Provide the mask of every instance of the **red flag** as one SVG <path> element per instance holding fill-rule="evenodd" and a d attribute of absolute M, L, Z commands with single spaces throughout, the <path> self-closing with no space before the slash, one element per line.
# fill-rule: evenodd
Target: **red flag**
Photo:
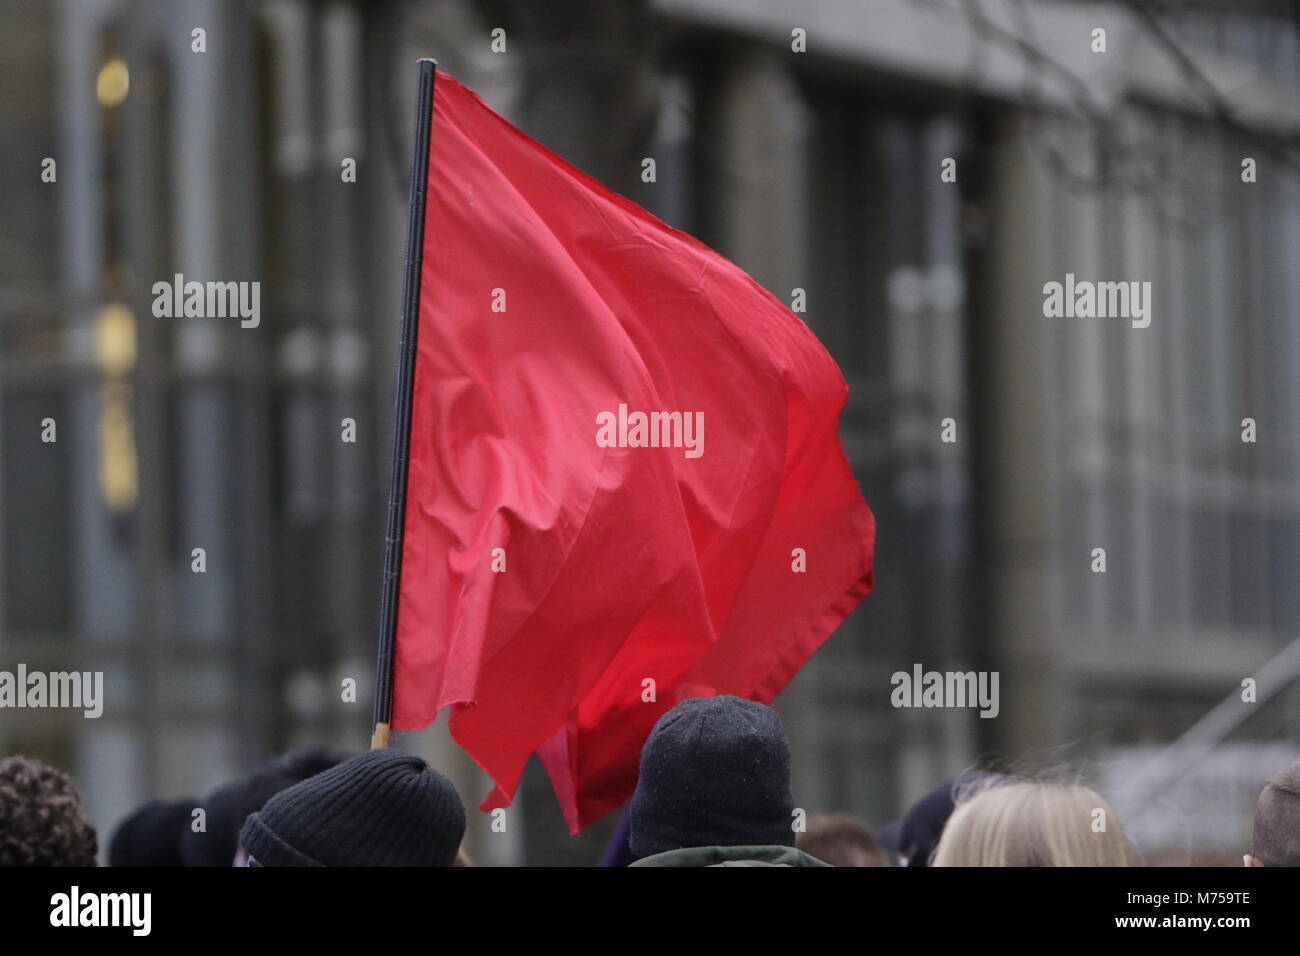
<path fill-rule="evenodd" d="M 805 324 L 734 265 L 578 171 L 517 130 L 447 74 L 438 74 L 434 98 L 394 672 L 393 729 L 424 728 L 452 704 L 451 733 L 498 785 L 482 809 L 509 804 L 529 754 L 539 753 L 574 833 L 627 800 L 635 785 L 640 748 L 655 720 L 680 698 L 727 693 L 767 703 L 871 589 L 874 521 L 847 464 L 836 430 L 848 389 L 836 365 Z"/>

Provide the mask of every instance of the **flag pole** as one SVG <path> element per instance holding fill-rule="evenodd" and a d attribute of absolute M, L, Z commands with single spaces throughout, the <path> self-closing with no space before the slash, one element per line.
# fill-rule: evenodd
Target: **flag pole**
<path fill-rule="evenodd" d="M 414 144 L 409 191 L 408 226 L 398 368 L 383 576 L 381 594 L 372 749 L 387 748 L 393 708 L 394 657 L 407 489 L 407 472 L 418 327 L 429 152 L 436 60 L 423 58 L 418 61 L 419 73 Z"/>

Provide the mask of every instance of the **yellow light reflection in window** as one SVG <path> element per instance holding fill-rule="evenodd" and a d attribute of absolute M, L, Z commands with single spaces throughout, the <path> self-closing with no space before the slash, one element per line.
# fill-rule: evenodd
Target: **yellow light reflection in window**
<path fill-rule="evenodd" d="M 96 90 L 98 100 L 102 106 L 110 108 L 119 106 L 128 95 L 130 82 L 129 70 L 125 62 L 119 58 L 108 59 L 101 67 L 98 76 Z"/>
<path fill-rule="evenodd" d="M 128 307 L 118 302 L 101 307 L 96 319 L 95 358 L 104 378 L 101 394 L 99 426 L 99 478 L 106 505 L 113 511 L 124 512 L 134 509 L 138 496 L 138 475 L 131 402 L 132 390 L 129 376 L 136 362 L 136 332 L 134 315 Z"/>

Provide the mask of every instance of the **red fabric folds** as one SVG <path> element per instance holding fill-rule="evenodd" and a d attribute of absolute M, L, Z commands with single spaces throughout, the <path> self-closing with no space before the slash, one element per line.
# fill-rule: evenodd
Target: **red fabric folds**
<path fill-rule="evenodd" d="M 657 717 L 681 698 L 727 692 L 767 703 L 872 588 L 873 519 L 847 464 L 836 428 L 848 391 L 837 366 L 805 324 L 737 267 L 570 166 L 513 127 L 447 74 L 438 73 L 435 91 L 395 667 L 393 728 L 427 727 L 450 704 L 452 734 L 498 785 L 482 808 L 508 805 L 529 755 L 539 753 L 574 832 L 626 801 L 635 785 L 640 747 Z"/>

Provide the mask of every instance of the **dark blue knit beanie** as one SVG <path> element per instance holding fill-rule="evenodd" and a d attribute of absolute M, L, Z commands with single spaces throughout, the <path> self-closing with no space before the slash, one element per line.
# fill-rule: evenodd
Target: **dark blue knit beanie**
<path fill-rule="evenodd" d="M 768 707 L 732 696 L 683 700 L 659 719 L 642 749 L 639 781 L 631 803 L 630 847 L 640 857 L 686 847 L 768 845 L 794 846 L 795 836 L 792 828 L 794 804 L 790 786 L 790 751 L 779 716 Z"/>
<path fill-rule="evenodd" d="M 277 794 L 258 812 L 248 817 L 240 834 L 240 843 L 261 866 L 453 866 L 466 828 L 465 808 L 450 781 L 416 756 L 391 750 L 373 750 L 352 758 Z"/>

